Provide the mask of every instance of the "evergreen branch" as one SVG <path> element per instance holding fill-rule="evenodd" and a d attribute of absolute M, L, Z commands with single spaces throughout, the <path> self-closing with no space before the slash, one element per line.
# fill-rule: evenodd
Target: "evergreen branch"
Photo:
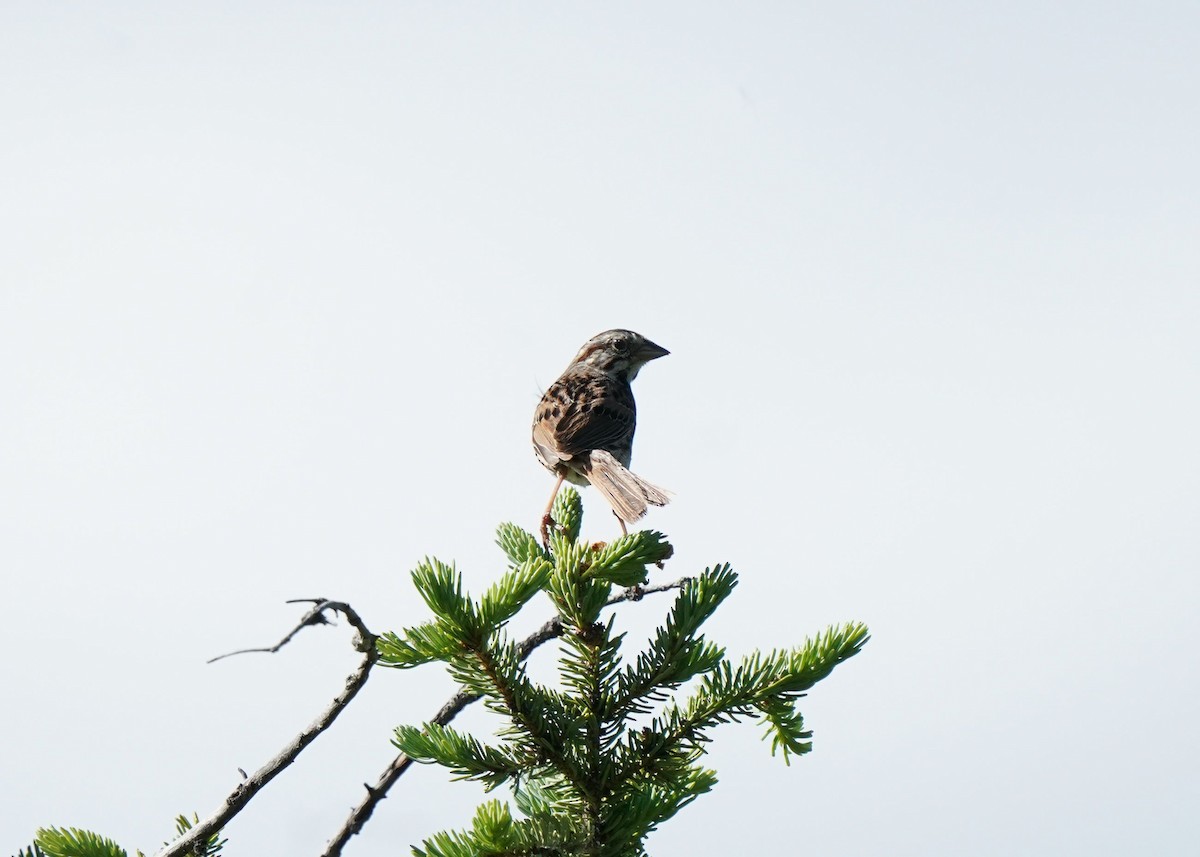
<path fill-rule="evenodd" d="M 840 626 L 831 626 L 815 638 L 806 639 L 802 645 L 792 650 L 774 651 L 764 655 L 755 653 L 743 659 L 741 670 L 761 673 L 770 684 L 769 693 L 797 694 L 807 690 L 831 673 L 836 666 L 859 652 L 869 639 L 868 628 L 861 623 L 846 623 Z"/>
<path fill-rule="evenodd" d="M 409 769 L 414 761 L 401 753 L 391 761 L 381 774 L 374 785 L 365 785 L 366 793 L 328 843 L 321 857 L 339 857 L 350 838 L 359 833 L 372 816 L 375 809 L 395 784 Z M 517 655 L 522 660 L 527 659 L 538 647 L 564 634 L 561 618 L 554 617 L 515 646 Z M 459 689 L 435 714 L 428 722 L 445 725 L 452 721 L 463 709 L 479 700 L 482 696 Z M 646 595 L 679 589 L 693 578 L 683 577 L 668 583 L 628 589 L 609 598 L 607 602 L 608 606 L 628 601 L 638 601 Z"/>
<path fill-rule="evenodd" d="M 568 818 L 514 819 L 507 804 L 492 799 L 478 807 L 470 830 L 451 833 L 440 833 L 423 842 L 424 848 L 412 848 L 415 857 L 568 857 L 579 853 L 586 842 L 586 833 Z"/>
<path fill-rule="evenodd" d="M 469 735 L 436 723 L 426 723 L 424 727 L 402 726 L 397 729 L 393 743 L 404 753 L 418 763 L 438 763 L 450 769 L 456 778 L 482 782 L 489 791 L 527 768 L 531 762 L 502 749 L 486 745 Z"/>
<path fill-rule="evenodd" d="M 520 685 L 524 680 L 523 670 L 514 645 L 498 635 L 490 647 L 470 647 L 462 650 L 442 660 L 454 680 L 466 690 L 501 706 L 505 714 L 510 700 L 510 687 Z"/>
<path fill-rule="evenodd" d="M 802 715 L 796 708 L 795 700 L 782 698 L 769 698 L 758 703 L 762 719 L 767 726 L 765 738 L 771 737 L 771 754 L 781 751 L 785 765 L 790 765 L 790 756 L 794 754 L 798 756 L 808 753 L 812 748 L 812 743 L 806 739 L 812 738 L 812 732 L 804 730 L 804 720 Z"/>
<path fill-rule="evenodd" d="M 505 553 L 513 567 L 518 566 L 531 559 L 537 557 L 548 558 L 547 552 L 532 534 L 512 523 L 503 523 L 498 527 L 496 543 Z"/>
<path fill-rule="evenodd" d="M 708 739 L 705 732 L 714 726 L 742 719 L 759 710 L 777 738 L 772 747 L 799 754 L 807 751 L 802 719 L 783 715 L 779 706 L 783 702 L 791 702 L 826 676 L 839 664 L 860 651 L 868 638 L 867 627 L 859 623 L 849 623 L 836 628 L 831 627 L 822 635 L 795 650 L 763 654 L 756 652 L 745 657 L 735 670 L 726 660 L 706 675 L 684 709 L 674 706 L 653 721 L 646 740 L 629 738 L 621 749 L 621 762 L 614 780 L 621 782 L 644 776 L 660 781 L 668 780 L 699 755 Z"/>
<path fill-rule="evenodd" d="M 703 679 L 699 688 L 688 704 L 684 720 L 697 725 L 715 725 L 722 711 L 737 712 L 771 699 L 794 699 L 831 673 L 836 666 L 859 652 L 868 639 L 867 627 L 859 623 L 849 623 L 839 627 L 831 627 L 815 639 L 810 639 L 797 649 L 765 654 L 755 652 L 743 658 L 736 670 L 726 662 Z"/>
<path fill-rule="evenodd" d="M 507 734 L 516 740 L 529 743 L 533 756 L 551 766 L 570 782 L 580 785 L 584 774 L 571 752 L 569 718 L 565 710 L 555 705 L 557 695 L 550 693 L 535 693 L 523 671 L 524 658 L 518 657 L 516 647 L 501 647 L 495 653 L 483 648 L 474 652 L 475 660 L 487 680 L 487 687 L 482 694 L 495 700 L 494 710 L 510 719 L 513 727 Z M 451 669 L 457 679 L 470 678 L 464 671 Z"/>
<path fill-rule="evenodd" d="M 573 487 L 568 485 L 559 492 L 554 502 L 551 515 L 556 524 L 558 529 L 568 540 L 573 541 L 579 538 L 582 520 L 582 502 L 579 492 Z"/>
<path fill-rule="evenodd" d="M 392 668 L 406 669 L 449 657 L 463 646 L 457 634 L 437 621 L 431 621 L 424 624 L 404 629 L 403 636 L 387 631 L 377 640 L 381 664 Z"/>
<path fill-rule="evenodd" d="M 61 828 L 51 827 L 39 829 L 36 834 L 35 847 L 40 847 L 48 857 L 128 857 L 127 852 L 113 841 L 90 831 L 73 828 Z"/>
<path fill-rule="evenodd" d="M 523 560 L 504 575 L 481 598 L 478 612 L 462 592 L 461 576 L 436 560 L 423 562 L 413 574 L 427 603 L 436 610 L 435 605 L 452 605 L 448 614 L 439 613 L 434 620 L 404 630 L 402 636 L 389 632 L 381 636 L 379 644 L 381 661 L 386 666 L 403 669 L 453 657 L 463 650 L 480 647 L 487 635 L 494 632 L 505 623 L 542 589 L 553 568 L 544 555 L 535 555 Z M 510 533 L 510 541 L 518 538 Z"/>
<path fill-rule="evenodd" d="M 584 575 L 585 579 L 601 580 L 620 586 L 631 586 L 646 582 L 646 566 L 665 561 L 673 554 L 673 549 L 662 533 L 654 531 L 639 531 L 614 540 L 596 551 Z"/>
<path fill-rule="evenodd" d="M 525 816 L 530 818 L 551 815 L 569 814 L 577 805 L 576 797 L 571 791 L 570 787 L 562 777 L 551 771 L 544 771 L 533 774 L 526 774 L 514 789 L 513 797 L 518 808 Z"/>
<path fill-rule="evenodd" d="M 470 597 L 464 593 L 461 574 L 457 572 L 453 565 L 448 565 L 435 558 L 427 558 L 411 572 L 414 586 L 442 626 L 465 643 L 478 643 L 486 632 Z"/>
<path fill-rule="evenodd" d="M 714 669 L 724 656 L 724 649 L 695 635 L 698 630 L 737 585 L 737 576 L 727 563 L 714 569 L 708 569 L 682 588 L 664 624 L 660 626 L 648 650 L 639 654 L 635 665 L 629 666 L 619 678 L 608 716 L 621 721 L 633 714 L 644 713 L 650 710 L 644 698 L 662 699 L 665 691 L 673 689 L 696 675 Z"/>
<path fill-rule="evenodd" d="M 840 663 L 858 653 L 869 639 L 867 627 L 859 623 L 848 623 L 839 627 L 831 627 L 815 640 L 808 638 L 800 648 L 787 652 L 773 653 L 767 657 L 767 665 L 760 666 L 757 653 L 742 663 L 746 669 L 763 669 L 768 691 L 757 705 L 771 741 L 771 754 L 781 751 L 785 764 L 790 764 L 790 754 L 803 755 L 811 750 L 811 732 L 804 729 L 803 715 L 795 708 L 796 699 L 830 673 Z"/>
<path fill-rule="evenodd" d="M 635 843 L 640 847 L 641 841 L 662 823 L 703 794 L 711 790 L 718 780 L 715 771 L 697 766 L 691 766 L 685 770 L 668 786 L 653 782 L 637 783 L 609 802 L 604 824 L 603 835 L 607 841 L 622 843 Z"/>
<path fill-rule="evenodd" d="M 601 799 L 605 793 L 609 774 L 606 753 L 619 736 L 620 723 L 613 723 L 608 716 L 610 687 L 620 667 L 620 648 L 625 635 L 613 636 L 613 618 L 605 625 L 598 623 L 583 633 L 564 635 L 564 650 L 559 662 L 563 682 L 573 693 L 565 699 L 575 712 L 576 725 L 572 743 L 587 750 L 588 794 Z"/>
<path fill-rule="evenodd" d="M 601 610 L 608 604 L 612 587 L 606 580 L 586 578 L 582 572 L 591 565 L 592 552 L 590 547 L 580 542 L 568 542 L 556 532 L 551 537 L 552 549 L 555 559 L 555 564 L 546 588 L 548 594 L 566 625 L 577 631 L 585 629 L 595 623 Z"/>
<path fill-rule="evenodd" d="M 511 618 L 545 586 L 553 567 L 549 560 L 543 556 L 534 556 L 524 561 L 507 573 L 483 595 L 480 601 L 479 615 L 486 627 L 493 631 Z"/>
<path fill-rule="evenodd" d="M 554 560 L 554 566 L 546 590 L 553 603 L 558 614 L 568 626 L 578 630 L 591 624 L 607 596 L 604 583 L 584 583 L 580 573 L 589 560 L 590 547 L 580 542 L 568 539 L 561 533 L 555 532 L 550 535 L 550 550 Z M 585 588 L 590 588 L 589 597 L 585 597 Z"/>
<path fill-rule="evenodd" d="M 616 801 L 629 790 L 646 783 L 668 784 L 690 769 L 696 759 L 702 752 L 702 744 L 708 741 L 702 730 L 690 731 L 679 710 L 674 707 L 655 719 L 651 726 L 634 733 L 627 732 L 623 743 L 615 749 L 614 773 L 611 780 L 614 785 L 612 800 Z"/>
<path fill-rule="evenodd" d="M 564 636 L 564 651 L 560 661 L 560 670 L 564 682 L 574 695 L 566 698 L 576 713 L 566 746 L 579 748 L 582 756 L 581 777 L 567 779 L 575 788 L 588 824 L 589 838 L 594 842 L 600 830 L 602 804 L 609 772 L 604 753 L 615 736 L 604 719 L 605 692 L 619 666 L 619 648 L 622 637 L 612 638 L 613 616 L 605 626 L 599 623 Z"/>
<path fill-rule="evenodd" d="M 559 662 L 563 683 L 575 694 L 579 703 L 588 703 L 588 707 L 578 710 L 579 716 L 589 716 L 593 713 L 602 720 L 606 717 L 607 704 L 597 708 L 590 706 L 591 702 L 600 698 L 620 668 L 619 649 L 625 635 L 612 636 L 612 618 L 606 625 L 598 623 L 586 632 L 564 635 L 564 650 Z"/>
<path fill-rule="evenodd" d="M 292 764 L 302 751 L 322 732 L 329 728 L 366 682 L 372 668 L 378 659 L 377 638 L 367 627 L 357 612 L 345 602 L 321 601 L 313 610 L 331 610 L 341 613 L 357 632 L 354 644 L 355 649 L 363 653 L 363 661 L 346 679 L 344 688 L 312 723 L 296 736 L 272 759 L 240 783 L 225 799 L 220 808 L 159 851 L 156 857 L 181 857 L 186 854 L 196 854 L 196 847 L 202 847 L 248 804 L 258 792 L 287 767 Z"/>

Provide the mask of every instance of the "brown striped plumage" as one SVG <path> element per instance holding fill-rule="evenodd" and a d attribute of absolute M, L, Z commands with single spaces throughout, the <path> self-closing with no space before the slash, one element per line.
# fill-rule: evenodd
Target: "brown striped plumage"
<path fill-rule="evenodd" d="M 628 471 L 636 422 L 636 407 L 630 383 L 644 364 L 668 353 L 665 349 L 629 330 L 609 330 L 588 340 L 558 380 L 545 392 L 535 411 L 532 433 L 535 453 L 543 465 L 558 476 L 541 528 L 545 540 L 554 498 L 564 479 L 580 485 L 591 484 L 604 495 L 621 523 L 621 528 L 645 515 L 648 505 L 666 505 L 668 494 Z"/>

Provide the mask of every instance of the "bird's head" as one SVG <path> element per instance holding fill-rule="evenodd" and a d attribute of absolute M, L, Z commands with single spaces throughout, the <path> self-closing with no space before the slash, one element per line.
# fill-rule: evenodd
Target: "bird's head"
<path fill-rule="evenodd" d="M 650 361 L 669 354 L 667 350 L 633 331 L 621 329 L 614 329 L 596 335 L 584 345 L 575 357 L 572 365 L 583 364 L 606 373 L 633 380 L 642 366 Z"/>

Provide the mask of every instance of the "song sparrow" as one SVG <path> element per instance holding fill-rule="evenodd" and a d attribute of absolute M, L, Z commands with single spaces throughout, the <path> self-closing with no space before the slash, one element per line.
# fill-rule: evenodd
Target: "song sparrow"
<path fill-rule="evenodd" d="M 612 508 L 623 530 L 646 513 L 649 504 L 664 506 L 669 500 L 667 493 L 629 471 L 636 420 L 636 408 L 630 384 L 643 365 L 670 352 L 632 331 L 617 329 L 604 332 L 587 341 L 561 376 L 544 394 L 535 411 L 532 432 L 534 451 L 543 465 L 558 476 L 541 522 L 543 542 L 547 542 L 553 504 L 564 479 L 579 485 L 591 484 L 598 489 Z"/>

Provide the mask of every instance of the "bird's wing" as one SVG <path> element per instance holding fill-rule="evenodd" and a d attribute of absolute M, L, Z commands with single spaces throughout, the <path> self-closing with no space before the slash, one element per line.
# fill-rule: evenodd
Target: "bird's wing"
<path fill-rule="evenodd" d="M 548 428 L 541 420 L 534 422 L 532 433 L 532 438 L 537 456 L 548 469 L 555 470 L 560 463 L 571 457 L 562 453 L 557 449 L 552 432 Z"/>
<path fill-rule="evenodd" d="M 554 397 L 554 404 L 560 408 L 561 414 L 551 423 L 554 446 L 563 457 L 569 458 L 594 449 L 609 449 L 615 446 L 627 446 L 634 430 L 636 418 L 634 401 L 628 387 L 605 378 L 591 378 L 576 390 L 564 390 L 565 395 Z M 552 387 L 547 396 L 557 391 Z"/>

